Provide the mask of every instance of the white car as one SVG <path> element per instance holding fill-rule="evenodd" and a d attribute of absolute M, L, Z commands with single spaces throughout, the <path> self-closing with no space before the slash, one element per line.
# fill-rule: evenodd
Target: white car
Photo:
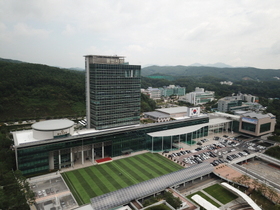
<path fill-rule="evenodd" d="M 45 190 L 42 190 L 42 192 L 43 196 L 47 196 L 47 194 Z"/>
<path fill-rule="evenodd" d="M 42 192 L 40 191 L 38 191 L 38 196 L 42 196 Z"/>

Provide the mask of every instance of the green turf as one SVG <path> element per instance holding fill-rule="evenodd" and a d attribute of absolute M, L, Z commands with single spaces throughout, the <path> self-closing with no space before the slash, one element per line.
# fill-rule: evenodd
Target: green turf
<path fill-rule="evenodd" d="M 62 175 L 69 188 L 76 199 L 79 205 L 85 204 L 90 202 L 90 198 L 94 197 L 110 192 L 126 187 L 163 175 L 182 169 L 183 167 L 158 154 L 147 153 L 139 155 L 125 158 L 106 163 L 99 165 L 93 166 L 62 173 Z"/>
<path fill-rule="evenodd" d="M 222 186 L 218 184 L 216 184 L 204 189 L 203 190 L 216 199 L 223 204 L 226 204 L 239 197 L 237 196 L 231 192 L 226 189 Z"/>
<path fill-rule="evenodd" d="M 191 199 L 192 196 L 196 194 L 200 195 L 200 196 L 212 204 L 217 207 L 218 207 L 222 206 L 220 205 L 205 194 L 203 192 L 199 191 L 200 192 L 197 192 L 187 196 L 187 198 Z"/>

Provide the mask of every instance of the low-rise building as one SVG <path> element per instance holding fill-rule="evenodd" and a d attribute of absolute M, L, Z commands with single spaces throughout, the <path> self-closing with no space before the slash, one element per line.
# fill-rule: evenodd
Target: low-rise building
<path fill-rule="evenodd" d="M 146 89 L 141 89 L 141 93 L 148 95 L 150 98 L 155 100 L 156 99 L 160 99 L 161 97 L 161 90 L 158 88 L 154 88 L 150 87 Z"/>
<path fill-rule="evenodd" d="M 223 98 L 218 101 L 218 111 L 222 112 L 226 112 L 230 111 L 235 110 L 235 107 L 240 107 L 237 109 L 241 110 L 244 109 L 240 106 L 242 106 L 242 100 L 240 96 L 230 96 L 232 97 L 227 97 Z"/>
<path fill-rule="evenodd" d="M 234 83 L 230 81 L 221 81 L 220 84 L 224 85 L 222 84 L 228 85 L 232 85 Z"/>
<path fill-rule="evenodd" d="M 160 99 L 162 97 L 169 97 L 173 95 L 180 96 L 184 96 L 185 94 L 185 87 L 182 87 L 174 85 L 170 85 L 168 86 L 163 87 L 159 88 L 156 88 L 150 87 L 146 89 L 141 89 L 141 93 L 143 93 L 147 95 L 152 99 Z"/>
<path fill-rule="evenodd" d="M 186 95 L 180 98 L 180 101 L 184 101 L 190 103 L 194 105 L 198 105 L 203 104 L 210 102 L 214 100 L 214 96 L 215 92 L 213 91 L 205 91 L 204 88 L 202 88 L 196 87 L 194 92 L 187 93 Z"/>
<path fill-rule="evenodd" d="M 240 94 L 243 101 L 255 103 L 253 102 L 259 102 L 259 98 L 256 96 L 254 96 L 250 94 Z"/>
<path fill-rule="evenodd" d="M 156 109 L 156 111 L 150 112 L 146 112 L 144 113 L 144 117 L 147 118 L 154 120 L 156 122 L 164 122 L 169 121 L 172 119 L 179 119 L 190 118 L 198 116 L 201 116 L 200 107 L 170 107 L 172 108 L 168 108 Z"/>
<path fill-rule="evenodd" d="M 257 103 L 259 101 L 258 97 L 247 94 L 238 93 L 237 95 L 230 96 L 222 98 L 218 101 L 218 111 L 225 112 L 233 111 L 238 110 L 258 110 L 262 106 Z M 245 103 L 242 102 L 245 101 Z"/>
<path fill-rule="evenodd" d="M 259 136 L 271 133 L 274 131 L 276 123 L 276 117 L 270 113 L 266 114 L 261 114 L 253 112 L 249 112 L 251 113 L 244 113 L 240 118 L 239 128 L 239 132 L 240 132 L 248 134 L 255 136 Z"/>
<path fill-rule="evenodd" d="M 146 112 L 144 113 L 144 117 L 147 118 L 151 119 L 155 122 L 165 122 L 170 121 L 170 116 L 167 114 L 162 113 L 157 111 L 152 111 L 154 112 Z"/>
<path fill-rule="evenodd" d="M 169 85 L 169 86 L 161 88 L 159 88 L 161 91 L 161 95 L 164 97 L 168 97 L 172 95 L 181 96 L 185 95 L 185 87 L 182 87 L 173 85 Z"/>

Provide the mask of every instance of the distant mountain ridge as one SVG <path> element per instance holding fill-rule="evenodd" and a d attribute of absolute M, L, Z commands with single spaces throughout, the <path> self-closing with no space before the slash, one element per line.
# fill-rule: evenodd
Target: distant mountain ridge
<path fill-rule="evenodd" d="M 12 59 L 1 58 L 0 56 L 0 61 L 2 61 L 12 63 L 30 63 L 28 62 L 21 61 Z M 67 68 L 56 66 L 52 66 L 54 67 L 62 69 L 65 69 L 77 71 L 85 71 L 85 69 L 77 67 L 73 67 Z M 31 62 L 30 64 L 32 64 Z M 42 63 L 41 65 L 43 65 Z"/>
<path fill-rule="evenodd" d="M 25 62 L 17 60 L 2 58 L 0 58 L 0 61 L 3 61 L 11 63 L 23 63 Z"/>
<path fill-rule="evenodd" d="M 164 76 L 174 77 L 174 79 L 184 77 L 194 76 L 197 77 L 210 76 L 218 78 L 222 80 L 226 80 L 237 81 L 243 80 L 266 81 L 276 81 L 280 76 L 280 69 L 261 69 L 250 67 L 232 67 L 228 65 L 223 63 L 219 63 L 203 65 L 198 63 L 194 63 L 193 65 L 187 66 L 180 65 L 176 66 L 159 66 L 155 65 L 151 66 L 143 67 L 141 71 L 141 75 L 145 77 L 150 76 L 154 77 L 159 75 Z M 21 61 L 10 59 L 0 58 L 0 62 L 1 61 L 12 63 L 29 63 Z M 56 68 L 78 71 L 85 71 L 85 69 L 77 67 L 67 68 L 58 67 Z"/>
<path fill-rule="evenodd" d="M 72 67 L 70 68 L 65 68 L 65 69 L 79 71 L 85 71 L 85 69 L 77 67 Z"/>
<path fill-rule="evenodd" d="M 239 81 L 244 79 L 248 80 L 261 81 L 273 81 L 278 80 L 274 77 L 280 77 L 280 70 L 270 69 L 261 69 L 250 67 L 228 67 L 220 68 L 216 67 L 200 66 L 184 66 L 181 65 L 177 66 L 151 66 L 142 68 L 141 76 L 159 75 L 163 75 L 172 76 L 175 78 L 194 76 L 197 77 L 210 76 L 222 79 L 223 80 Z"/>
<path fill-rule="evenodd" d="M 210 67 L 225 68 L 232 68 L 234 67 L 220 62 L 218 62 L 213 64 L 208 64 L 204 65 L 199 63 L 195 63 L 188 66 L 205 66 Z"/>

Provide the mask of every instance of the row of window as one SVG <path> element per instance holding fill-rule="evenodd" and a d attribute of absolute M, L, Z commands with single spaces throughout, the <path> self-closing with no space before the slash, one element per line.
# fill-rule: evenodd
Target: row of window
<path fill-rule="evenodd" d="M 130 118 L 140 119 L 139 112 L 135 111 L 133 112 L 123 112 L 125 113 L 112 112 L 111 114 L 105 115 L 106 114 L 102 115 L 91 115 L 91 119 L 95 120 L 100 121 L 106 120 L 119 121 L 121 120 L 129 117 Z"/>
<path fill-rule="evenodd" d="M 115 74 L 110 72 L 106 74 L 106 72 L 91 72 L 89 76 L 91 81 L 97 81 L 95 80 L 100 79 L 104 81 L 109 80 L 116 81 L 116 79 L 119 79 L 125 81 L 140 81 L 141 77 L 136 73 L 137 74 L 133 74 L 133 77 L 131 76 L 132 74 L 128 74 L 124 72 L 116 72 Z"/>
<path fill-rule="evenodd" d="M 23 162 L 19 160 L 18 162 L 20 167 L 21 168 L 29 168 L 37 166 L 48 165 L 48 157 L 42 157 L 44 158 L 36 159 L 32 159 L 32 161 L 28 160 L 29 161 L 25 161 Z"/>
<path fill-rule="evenodd" d="M 35 169 L 35 167 L 28 169 L 24 170 L 26 169 L 21 169 L 22 173 L 25 175 L 33 174 L 47 171 L 48 169 L 49 171 L 49 167 L 48 165 L 46 166 L 36 167 Z"/>
<path fill-rule="evenodd" d="M 108 84 L 101 85 L 95 84 L 97 85 L 92 85 L 90 88 L 91 90 L 96 92 L 99 91 L 107 91 L 105 90 L 113 91 L 112 93 L 121 91 L 122 90 L 136 90 L 134 91 L 138 90 L 139 91 L 141 87 L 141 85 L 140 84 L 136 84 L 132 83 L 131 84 L 127 84 L 123 85 L 125 84 L 120 85 L 122 84 L 118 84 L 112 85 L 113 84 L 108 85 Z"/>
<path fill-rule="evenodd" d="M 131 70 L 132 69 L 136 69 L 140 70 L 141 68 L 141 66 L 139 65 L 128 65 L 120 64 L 122 65 L 118 64 L 101 64 L 93 63 L 95 64 L 90 64 L 90 69 L 99 69 L 103 70 L 110 69 L 114 70 L 115 69 L 127 69 Z"/>
<path fill-rule="evenodd" d="M 115 114 L 119 114 L 119 115 L 123 114 L 125 115 L 131 113 L 136 114 L 134 113 L 140 114 L 140 109 L 135 109 L 135 107 L 131 107 L 133 108 L 126 108 L 111 110 L 97 111 L 91 110 L 91 114 L 98 116 L 102 116 L 103 114 L 103 116 Z"/>
<path fill-rule="evenodd" d="M 133 98 L 136 99 L 138 98 L 140 102 L 139 96 L 140 96 L 139 94 L 135 95 L 126 95 L 128 94 L 124 95 L 124 94 L 120 96 L 118 95 L 112 95 L 106 94 L 108 95 L 104 95 L 91 97 L 91 99 L 96 100 L 114 100 L 121 99 L 125 100 Z"/>
<path fill-rule="evenodd" d="M 125 94 L 130 94 L 134 95 L 136 94 L 140 94 L 140 90 L 138 89 L 131 89 L 127 90 L 119 91 L 109 90 L 110 91 L 103 90 L 97 90 L 99 91 L 91 90 L 90 94 L 91 93 L 92 95 L 90 96 L 94 97 L 94 95 L 110 95 L 114 96 L 114 95 L 118 96 L 127 95 Z"/>
<path fill-rule="evenodd" d="M 103 125 L 120 124 L 122 123 L 129 124 L 129 122 L 134 122 L 131 124 L 139 124 L 139 122 L 140 118 L 138 117 L 125 117 L 127 118 L 123 118 L 107 119 L 99 119 L 101 118 L 95 119 L 91 118 L 91 122 L 95 125 Z"/>
<path fill-rule="evenodd" d="M 140 102 L 132 102 L 134 103 L 122 104 L 106 104 L 102 103 L 102 105 L 96 104 L 91 104 L 91 109 L 93 112 L 98 111 L 109 111 L 114 110 L 116 109 L 116 105 L 121 105 L 121 107 L 126 108 L 133 108 L 135 110 L 139 110 L 140 104 Z"/>
<path fill-rule="evenodd" d="M 129 121 L 127 122 L 119 123 L 111 124 L 113 123 L 109 124 L 101 123 L 103 125 L 96 125 L 95 127 L 98 129 L 104 129 L 118 127 L 125 126 L 134 125 L 139 123 L 139 121 L 135 122 L 133 121 Z"/>

